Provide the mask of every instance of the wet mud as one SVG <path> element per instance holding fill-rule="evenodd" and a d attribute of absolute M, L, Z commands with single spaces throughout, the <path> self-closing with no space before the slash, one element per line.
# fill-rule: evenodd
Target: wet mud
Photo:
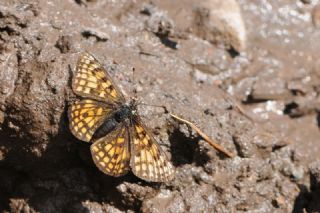
<path fill-rule="evenodd" d="M 230 1 L 229 7 L 212 0 L 205 4 L 190 0 L 176 1 L 148 1 L 56 0 L 44 1 L 5 0 L 0 2 L 0 212 L 219 212 L 320 212 L 319 200 L 320 192 L 320 107 L 319 12 L 318 1 L 254 1 L 248 0 Z M 103 63 L 127 98 L 135 96 L 146 104 L 166 107 L 138 106 L 143 120 L 152 131 L 176 168 L 175 180 L 167 183 L 148 183 L 130 174 L 117 178 L 105 175 L 96 168 L 91 157 L 89 145 L 76 139 L 68 129 L 67 109 L 69 103 L 77 98 L 71 90 L 71 82 L 78 56 L 85 51 L 90 52 Z M 190 128 L 171 117 L 169 112 L 193 122 L 204 132 L 236 157 L 231 159 L 216 151 Z"/>

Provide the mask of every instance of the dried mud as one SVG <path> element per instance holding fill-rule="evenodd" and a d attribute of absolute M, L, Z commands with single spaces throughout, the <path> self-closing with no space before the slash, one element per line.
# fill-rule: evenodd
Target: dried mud
<path fill-rule="evenodd" d="M 228 39 L 213 40 L 198 31 L 201 27 L 195 20 L 202 10 L 198 9 L 197 1 L 185 0 L 174 3 L 170 1 L 147 1 L 57 0 L 43 1 L 6 0 L 0 2 L 0 212 L 319 212 L 320 161 L 320 111 L 319 107 L 320 77 L 318 14 L 319 8 L 314 1 L 260 1 L 238 0 L 247 32 L 247 46 L 245 51 L 238 53 L 228 45 Z M 83 50 L 92 53 L 107 67 L 116 82 L 128 97 L 135 95 L 145 103 L 165 106 L 169 111 L 193 122 L 204 132 L 237 157 L 230 159 L 217 152 L 185 125 L 177 122 L 162 108 L 141 105 L 138 109 L 144 120 L 154 133 L 176 168 L 176 178 L 170 183 L 147 183 L 130 174 L 119 178 L 107 177 L 96 168 L 91 158 L 88 144 L 77 140 L 69 131 L 66 111 L 69 102 L 76 98 L 71 89 L 71 82 L 77 58 Z"/>

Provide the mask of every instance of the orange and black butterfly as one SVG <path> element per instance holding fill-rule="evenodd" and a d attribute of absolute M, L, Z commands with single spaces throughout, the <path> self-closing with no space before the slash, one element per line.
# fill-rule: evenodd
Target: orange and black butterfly
<path fill-rule="evenodd" d="M 127 173 L 131 167 L 134 174 L 140 178 L 148 181 L 163 182 L 172 180 L 174 176 L 174 168 L 154 138 L 152 134 L 148 131 L 137 113 L 137 107 L 134 100 L 127 102 L 123 95 L 116 86 L 107 72 L 99 62 L 91 54 L 85 53 L 80 56 L 77 64 L 75 76 L 73 77 L 72 86 L 74 93 L 82 98 L 82 99 L 71 104 L 68 111 L 68 115 L 70 124 L 69 127 L 74 136 L 83 141 L 92 142 L 91 151 L 93 159 L 97 167 L 103 172 L 112 176 L 121 176 Z"/>

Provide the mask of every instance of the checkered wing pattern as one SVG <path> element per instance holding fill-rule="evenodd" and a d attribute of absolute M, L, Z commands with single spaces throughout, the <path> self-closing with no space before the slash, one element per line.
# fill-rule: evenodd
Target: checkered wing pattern
<path fill-rule="evenodd" d="M 88 53 L 83 53 L 79 58 L 76 69 L 76 72 L 72 84 L 72 88 L 75 93 L 80 96 L 109 103 L 117 103 L 124 102 L 125 100 L 122 94 L 112 81 L 111 77 L 109 76 L 107 72 L 103 67 L 93 56 Z"/>
<path fill-rule="evenodd" d="M 151 134 L 147 130 L 145 126 L 138 119 L 138 122 L 136 118 L 133 124 L 131 133 L 132 135 L 131 151 L 132 155 L 130 164 L 134 174 L 142 179 L 149 181 L 158 182 L 164 182 L 172 180 L 174 176 L 174 170 L 173 166 L 167 157 L 165 153 L 160 147 L 156 141 Z"/>
<path fill-rule="evenodd" d="M 109 134 L 104 137 L 95 140 L 91 146 L 91 153 L 94 161 L 97 167 L 103 172 L 109 175 L 114 176 L 121 176 L 127 173 L 130 169 L 129 165 L 130 159 L 129 140 L 129 136 L 128 129 L 125 125 L 120 125 L 117 129 L 113 131 Z"/>
<path fill-rule="evenodd" d="M 96 130 L 103 122 L 106 117 L 110 114 L 111 110 L 110 106 L 104 104 L 93 100 L 86 99 L 74 102 L 69 108 L 68 112 L 69 122 L 69 127 L 74 136 L 83 141 L 90 142 L 93 135 Z"/>
<path fill-rule="evenodd" d="M 172 180 L 174 176 L 174 168 L 164 152 L 151 134 L 142 123 L 139 117 L 135 113 L 135 106 L 127 104 L 121 92 L 113 83 L 111 78 L 101 64 L 90 54 L 85 53 L 80 56 L 78 61 L 75 75 L 72 82 L 72 91 L 83 99 L 72 103 L 68 109 L 69 127 L 74 136 L 83 141 L 92 142 L 90 149 L 94 162 L 99 169 L 106 174 L 113 176 L 121 176 L 127 173 L 131 167 L 134 174 L 138 177 L 147 181 L 160 182 L 164 182 Z M 109 125 L 106 119 L 117 119 L 120 114 L 123 118 L 112 123 L 112 128 L 102 133 L 97 129 L 104 124 Z M 126 112 L 131 109 L 130 113 Z M 99 134 L 95 133 L 98 130 Z M 120 111 L 125 109 L 127 111 Z"/>

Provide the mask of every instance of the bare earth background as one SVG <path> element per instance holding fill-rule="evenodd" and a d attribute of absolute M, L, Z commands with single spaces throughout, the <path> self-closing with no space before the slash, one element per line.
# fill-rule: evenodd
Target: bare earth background
<path fill-rule="evenodd" d="M 190 0 L 175 1 L 167 0 L 141 1 L 113 0 L 1 0 L 0 5 L 0 212 L 9 212 L 320 212 L 320 58 L 320 6 L 317 1 L 297 0 L 252 0 L 226 1 L 225 5 L 212 0 L 205 4 Z M 175 121 L 161 108 L 141 106 L 139 112 L 171 159 L 177 170 L 175 180 L 169 183 L 147 183 L 137 178 L 131 173 L 123 177 L 115 178 L 104 175 L 94 165 L 89 152 L 89 145 L 74 138 L 69 131 L 66 110 L 69 102 L 76 98 L 70 88 L 71 79 L 79 53 L 85 51 L 92 53 L 106 66 L 115 80 L 128 97 L 135 91 L 138 98 L 149 104 L 166 106 L 169 111 L 193 122 L 212 138 L 237 157 L 230 159 L 217 152 L 186 126 Z"/>

